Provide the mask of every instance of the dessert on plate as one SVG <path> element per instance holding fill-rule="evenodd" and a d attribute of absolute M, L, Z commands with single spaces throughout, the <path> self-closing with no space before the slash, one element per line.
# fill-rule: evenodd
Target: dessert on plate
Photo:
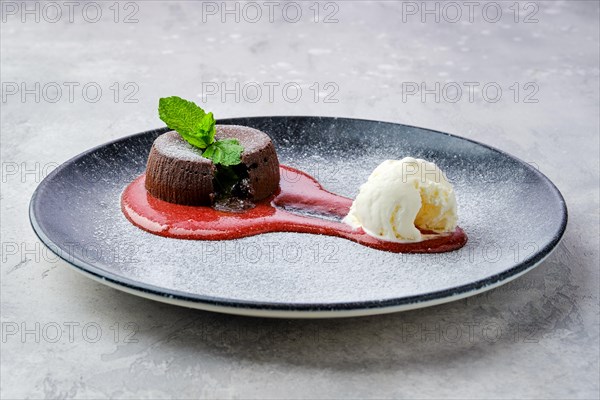
<path fill-rule="evenodd" d="M 159 136 L 151 147 L 145 173 L 132 182 L 124 191 L 121 200 L 123 212 L 133 224 L 153 234 L 182 239 L 213 240 L 235 239 L 268 232 L 290 232 L 320 234 L 341 237 L 375 249 L 395 252 L 432 253 L 456 250 L 467 242 L 466 234 L 457 224 L 457 206 L 453 187 L 436 165 L 425 160 L 408 157 L 398 160 L 384 160 L 371 174 L 354 200 L 327 191 L 311 176 L 290 166 L 280 165 L 274 145 L 267 134 L 255 128 L 233 125 L 217 125 L 212 113 L 207 113 L 195 104 L 178 97 L 167 97 L 159 101 L 159 115 L 171 130 Z M 293 173 L 297 180 L 281 179 L 282 172 Z"/>

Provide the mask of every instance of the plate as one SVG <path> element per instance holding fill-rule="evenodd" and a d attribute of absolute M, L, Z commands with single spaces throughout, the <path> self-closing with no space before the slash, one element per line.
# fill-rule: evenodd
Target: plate
<path fill-rule="evenodd" d="M 345 317 L 393 312 L 438 304 L 470 296 L 503 284 L 534 268 L 556 247 L 564 232 L 567 220 L 567 209 L 563 198 L 556 186 L 533 166 L 497 149 L 450 134 L 393 123 L 343 118 L 282 116 L 227 119 L 218 123 L 245 125 L 259 129 L 270 135 L 276 147 L 281 163 L 303 170 L 318 179 L 327 190 L 352 198 L 374 168 L 385 159 L 399 159 L 409 156 L 427 159 L 439 165 L 454 185 L 459 207 L 459 224 L 469 236 L 468 244 L 459 251 L 440 254 L 397 254 L 371 249 L 343 239 L 317 235 L 290 233 L 271 233 L 230 241 L 193 241 L 159 237 L 141 230 L 129 223 L 120 210 L 120 196 L 125 187 L 145 170 L 146 159 L 153 140 L 168 129 L 159 129 L 128 136 L 90 150 L 64 163 L 45 178 L 35 191 L 30 204 L 30 219 L 37 236 L 53 251 L 77 270 L 105 284 L 127 292 L 164 302 L 211 311 L 254 316 L 305 318 Z"/>

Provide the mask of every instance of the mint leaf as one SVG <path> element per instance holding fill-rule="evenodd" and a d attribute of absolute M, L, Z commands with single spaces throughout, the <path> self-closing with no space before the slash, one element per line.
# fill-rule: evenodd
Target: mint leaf
<path fill-rule="evenodd" d="M 190 144 L 201 149 L 205 149 L 214 142 L 214 138 L 216 129 L 215 126 L 216 122 L 212 113 L 207 113 L 201 108 L 194 103 L 175 96 L 164 98 L 160 98 L 158 111 L 160 119 L 167 124 L 168 127 L 176 131 Z"/>
<path fill-rule="evenodd" d="M 237 139 L 224 139 L 213 143 L 203 152 L 203 156 L 212 160 L 214 164 L 219 164 L 227 166 L 236 165 L 241 163 L 241 153 L 243 152 L 243 148 Z"/>

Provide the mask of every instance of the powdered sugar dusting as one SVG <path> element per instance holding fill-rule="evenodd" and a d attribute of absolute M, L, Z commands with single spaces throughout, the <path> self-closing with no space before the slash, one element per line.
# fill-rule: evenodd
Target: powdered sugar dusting
<path fill-rule="evenodd" d="M 218 140 L 232 138 L 238 139 L 240 143 L 244 148 L 243 154 L 253 153 L 266 147 L 271 141 L 268 135 L 256 129 L 245 126 L 235 125 L 217 125 L 216 132 L 216 139 Z"/>
<path fill-rule="evenodd" d="M 154 141 L 154 146 L 157 151 L 166 157 L 180 159 L 187 161 L 209 161 L 202 156 L 202 150 L 193 146 L 183 139 L 180 134 L 174 131 L 170 131 L 160 136 Z"/>
<path fill-rule="evenodd" d="M 48 184 L 55 187 L 51 199 L 43 198 L 46 219 L 39 222 L 57 242 L 77 244 L 64 249 L 69 255 L 123 278 L 184 294 L 257 302 L 331 304 L 341 302 L 380 301 L 447 290 L 504 273 L 545 247 L 561 228 L 556 216 L 562 212 L 556 193 L 549 183 L 529 167 L 503 154 L 477 144 L 434 132 L 392 124 L 327 118 L 258 118 L 234 121 L 240 124 L 251 124 L 272 137 L 282 163 L 306 171 L 320 181 L 326 189 L 352 198 L 375 166 L 385 159 L 399 159 L 408 155 L 433 161 L 443 169 L 456 190 L 459 224 L 469 236 L 469 242 L 459 251 L 441 254 L 397 254 L 371 249 L 343 239 L 310 234 L 274 233 L 227 241 L 191 241 L 160 237 L 137 228 L 126 219 L 120 209 L 120 193 L 133 179 L 144 172 L 146 155 L 156 134 L 128 138 L 92 153 L 58 173 Z M 51 228 L 58 221 L 70 229 Z M 281 179 L 295 179 L 292 175 Z"/>
<path fill-rule="evenodd" d="M 245 148 L 243 154 L 252 153 L 262 149 L 268 145 L 271 141 L 270 137 L 263 132 L 249 127 L 236 125 L 217 125 L 216 130 L 215 139 L 218 140 L 234 138 L 239 140 L 240 144 Z M 154 143 L 156 150 L 167 157 L 181 159 L 187 161 L 202 161 L 207 159 L 202 156 L 203 150 L 193 146 L 186 141 L 176 131 L 171 131 L 159 136 Z"/>

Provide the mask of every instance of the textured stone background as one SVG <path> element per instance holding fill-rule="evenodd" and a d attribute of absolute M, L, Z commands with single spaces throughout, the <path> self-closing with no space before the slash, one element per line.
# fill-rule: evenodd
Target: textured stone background
<path fill-rule="evenodd" d="M 301 20 L 293 24 L 294 10 L 275 7 L 274 22 L 269 21 L 268 8 L 259 2 L 263 15 L 257 23 L 248 22 L 255 14 L 236 15 L 208 15 L 198 3 L 143 1 L 116 4 L 120 12 L 116 23 L 113 2 L 100 2 L 103 16 L 94 24 L 95 9 L 76 4 L 72 23 L 64 5 L 61 16 L 41 2 L 39 23 L 32 14 L 21 15 L 21 2 L 2 1 L 1 36 L 1 153 L 2 159 L 1 398 L 341 398 L 348 397 L 381 398 L 598 398 L 599 246 L 599 7 L 597 1 L 522 2 L 517 23 L 511 2 L 502 2 L 503 17 L 495 24 L 493 4 L 482 16 L 483 2 L 475 9 L 472 23 L 466 6 L 459 1 L 463 14 L 458 23 L 447 22 L 456 15 L 449 8 L 421 22 L 421 3 L 399 2 L 303 3 Z M 255 103 L 251 92 L 239 99 L 210 96 L 206 103 L 220 117 L 263 115 L 329 115 L 393 121 L 441 130 L 488 143 L 535 165 L 559 186 L 569 206 L 570 218 L 565 237 L 553 255 L 532 272 L 494 291 L 442 306 L 384 316 L 328 321 L 269 320 L 219 315 L 152 302 L 105 287 L 71 271 L 40 245 L 28 223 L 28 201 L 38 183 L 54 166 L 91 147 L 125 135 L 161 126 L 155 112 L 157 97 L 175 94 L 202 101 L 202 83 L 259 82 L 298 83 L 304 89 L 298 103 L 287 102 L 278 88 L 271 103 L 266 93 Z M 455 82 L 498 83 L 503 95 L 496 103 L 475 92 L 471 103 L 466 92 L 460 100 L 402 95 L 407 82 L 426 83 L 428 88 Z M 39 97 L 9 93 L 23 83 L 33 89 L 40 82 Z M 92 81 L 103 90 L 96 103 L 92 88 L 85 99 L 80 88 Z M 71 102 L 64 82 L 77 82 Z M 338 87 L 334 103 L 324 102 L 332 87 Z M 322 18 L 333 11 L 338 22 L 324 23 Z M 537 86 L 536 103 L 524 102 Z M 56 85 L 63 87 L 62 97 L 54 103 Z M 132 11 L 137 22 L 122 22 Z M 319 22 L 314 22 L 314 8 L 320 9 Z M 509 88 L 517 82 L 519 97 Z M 321 93 L 314 101 L 314 83 Z"/>

